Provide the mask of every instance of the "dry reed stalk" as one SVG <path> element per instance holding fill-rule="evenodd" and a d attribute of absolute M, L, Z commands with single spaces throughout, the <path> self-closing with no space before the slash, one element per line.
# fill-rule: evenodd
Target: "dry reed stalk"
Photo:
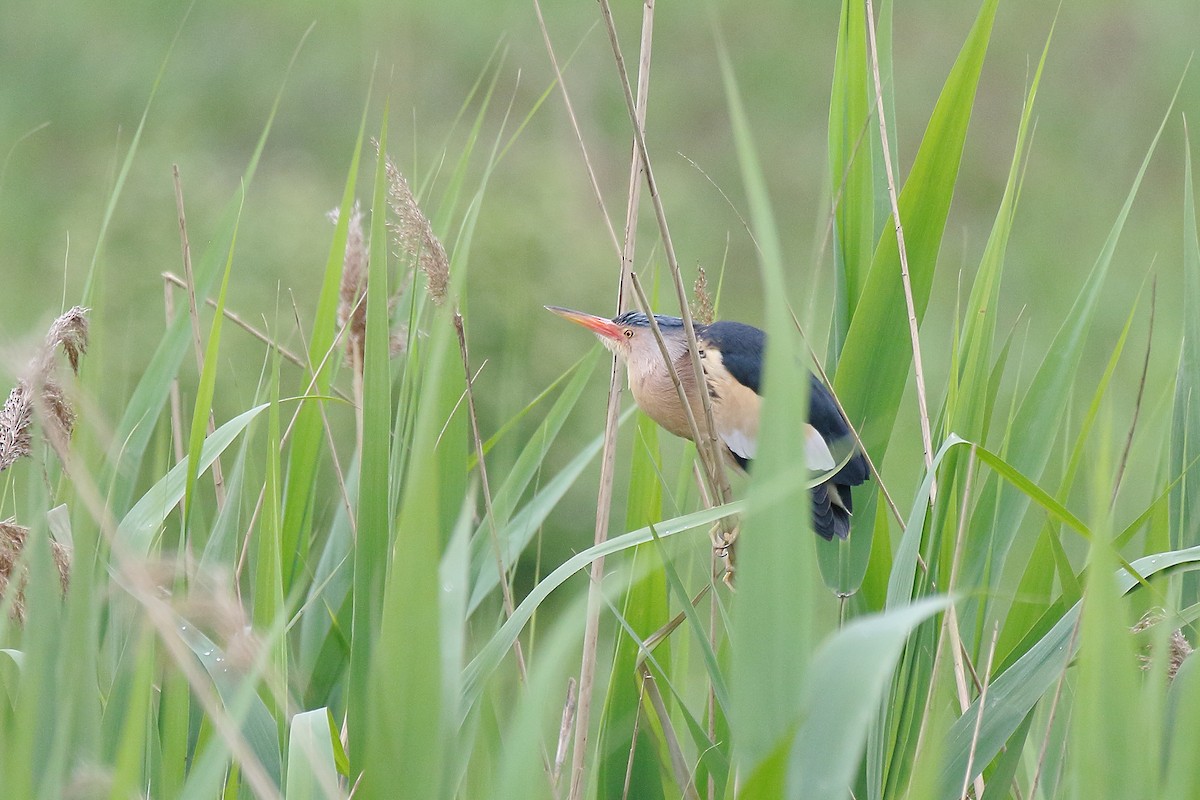
<path fill-rule="evenodd" d="M 568 796 L 572 800 L 579 800 L 584 786 L 593 684 L 595 679 L 604 559 L 600 557 L 591 564 L 588 600 L 580 675 L 580 695 Z M 607 541 L 614 479 L 617 424 L 620 402 L 621 370 L 615 353 L 611 363 L 600 480 L 598 489 L 594 541 L 597 545 Z M 642 188 L 639 172 L 649 174 L 650 166 L 643 149 L 634 151 L 630 165 L 624 243 L 616 248 L 620 257 L 617 287 L 617 314 L 627 309 L 626 290 L 633 277 L 632 266 L 636 242 L 636 225 Z M 615 48 L 635 134 L 643 130 L 647 113 L 654 13 L 654 0 L 645 0 L 643 7 L 637 97 L 634 101 L 618 48 Z M 600 193 L 557 62 L 552 51 L 540 7 L 535 0 L 539 22 L 584 158 L 597 200 L 614 244 L 618 244 Z M 648 184 L 652 196 L 655 188 L 651 180 Z"/>
<path fill-rule="evenodd" d="M 901 267 L 901 275 L 909 326 L 925 463 L 927 468 L 931 468 L 933 452 L 918 325 L 911 285 L 907 253 L 898 205 L 898 197 L 885 119 L 873 6 L 872 0 L 866 0 L 866 13 L 870 47 L 869 51 L 874 82 L 877 117 L 880 129 L 882 151 Z M 931 486 L 930 499 L 932 503 L 936 493 L 936 481 Z"/>
<path fill-rule="evenodd" d="M 644 112 L 640 115 L 619 43 L 616 27 L 609 0 L 600 0 L 600 6 L 634 134 L 635 159 L 640 160 L 641 168 L 659 229 L 686 336 L 693 373 L 698 385 L 704 385 L 704 375 L 692 318 L 680 267 L 667 221 L 664 206 L 652 166 L 644 133 Z M 694 440 L 705 469 L 705 474 L 721 504 L 729 502 L 731 494 L 728 478 L 723 467 L 721 452 L 723 445 L 718 442 L 710 398 L 706 392 L 701 394 L 705 423 L 704 436 Z M 723 534 L 726 546 L 731 548 L 736 537 L 736 528 L 723 518 Z M 649 42 L 646 34 L 648 27 L 644 18 L 642 46 L 642 65 L 647 67 Z M 652 15 L 653 3 L 649 1 L 645 7 L 645 16 Z M 648 315 L 652 315 L 653 308 L 642 308 Z"/>
<path fill-rule="evenodd" d="M 172 165 L 173 182 L 177 211 L 177 221 L 180 233 L 182 259 L 186 283 L 185 290 L 188 300 L 188 309 L 193 337 L 193 346 L 197 367 L 197 375 L 203 375 L 204 371 L 205 351 L 201 331 L 197 300 L 197 294 L 190 250 L 190 243 L 186 218 L 182 186 L 178 165 Z M 217 510 L 223 509 L 226 497 L 224 475 L 221 460 L 219 456 L 211 464 L 211 470 Z M 207 434 L 212 435 L 216 430 L 215 415 L 210 407 L 207 422 Z M 177 385 L 177 379 L 173 383 Z"/>

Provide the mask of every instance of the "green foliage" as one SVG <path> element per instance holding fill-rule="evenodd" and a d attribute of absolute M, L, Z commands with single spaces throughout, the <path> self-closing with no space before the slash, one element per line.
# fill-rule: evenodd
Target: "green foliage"
<path fill-rule="evenodd" d="M 527 274 L 492 253 L 498 175 L 554 105 L 554 84 L 505 96 L 515 73 L 502 46 L 476 75 L 444 141 L 430 150 L 369 90 L 355 137 L 341 144 L 339 215 L 323 236 L 312 293 L 270 321 L 266 353 L 238 344 L 239 275 L 250 269 L 260 160 L 288 150 L 268 137 L 290 100 L 279 91 L 232 199 L 200 202 L 190 241 L 202 243 L 189 289 L 200 317 L 180 312 L 144 351 L 145 365 L 106 424 L 103 378 L 118 357 L 101 287 L 118 279 L 102 249 L 142 159 L 150 102 L 115 174 L 85 288 L 98 341 L 76 389 L 81 428 L 70 459 L 40 444 L 0 477 L 0 514 L 28 525 L 0 603 L 0 784 L 11 797 L 563 798 L 577 776 L 582 798 L 798 798 L 1189 797 L 1197 794 L 1200 669 L 1179 644 L 1200 617 L 1196 511 L 1200 401 L 1200 253 L 1190 152 L 1160 148 L 1184 176 L 1182 253 L 1155 270 L 1182 304 L 1182 332 L 1155 319 L 1151 290 L 1107 301 L 1125 240 L 1140 233 L 1139 196 L 1161 137 L 1174 135 L 1174 110 L 1136 142 L 1143 159 L 1090 268 L 1055 276 L 1063 310 L 1024 327 L 1011 313 L 1025 201 L 1061 189 L 1032 167 L 1035 102 L 1055 68 L 1049 38 L 1031 75 L 979 253 L 968 250 L 958 279 L 939 272 L 963 179 L 979 156 L 970 146 L 1000 3 L 983 0 L 912 151 L 900 147 L 891 2 L 882 2 L 872 36 L 864 3 L 844 1 L 831 49 L 826 193 L 815 239 L 828 229 L 828 314 L 796 313 L 814 285 L 798 268 L 773 181 L 792 166 L 766 159 L 747 64 L 724 36 L 711 44 L 742 189 L 729 194 L 754 245 L 769 338 L 755 472 L 734 479 L 734 501 L 714 507 L 693 480 L 694 450 L 677 448 L 644 416 L 622 411 L 617 477 L 625 513 L 602 545 L 578 545 L 594 529 L 595 463 L 605 444 L 592 402 L 600 350 L 559 364 L 555 320 L 518 316 L 540 334 L 536 353 L 509 342 L 496 323 Z M 833 384 L 878 471 L 856 494 L 853 536 L 828 544 L 811 535 L 808 490 L 817 482 L 801 456 L 810 354 L 825 352 Z M 573 740 L 587 593 L 602 609 L 587 737 Z M 913 326 L 922 338 L 933 453 L 916 436 Z M 728 586 L 706 535 L 723 519 L 738 527 Z M 1153 319 L 1155 362 L 1144 379 L 1136 341 Z M 361 238 L 362 283 L 342 287 L 344 265 Z M 53 543 L 71 547 L 70 585 L 62 593 Z M 890 190 L 895 189 L 909 270 L 905 287 Z M 602 557 L 607 577 L 591 588 L 583 575 Z M 400 186 L 389 148 L 416 178 Z M 1163 620 L 1135 636 L 1130 629 L 1145 613 Z M 583 776 L 571 775 L 571 748 L 582 748 Z M 158 105 L 166 93 L 161 70 L 150 95 Z M 683 179 L 663 168 L 664 192 Z"/>

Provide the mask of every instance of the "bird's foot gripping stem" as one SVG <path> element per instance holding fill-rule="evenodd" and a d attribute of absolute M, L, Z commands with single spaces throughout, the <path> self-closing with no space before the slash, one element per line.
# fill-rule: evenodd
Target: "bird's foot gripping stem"
<path fill-rule="evenodd" d="M 734 559 L 735 544 L 741 527 L 737 525 L 728 525 L 719 522 L 710 529 L 710 537 L 714 554 L 714 578 L 719 571 L 722 582 L 731 589 L 733 589 L 733 578 L 735 570 Z"/>

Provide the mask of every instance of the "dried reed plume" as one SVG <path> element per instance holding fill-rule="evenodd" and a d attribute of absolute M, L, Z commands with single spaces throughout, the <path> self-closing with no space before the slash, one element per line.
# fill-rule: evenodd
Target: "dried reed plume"
<path fill-rule="evenodd" d="M 714 316 L 714 306 L 708 291 L 708 285 L 705 271 L 702 267 L 698 267 L 698 274 L 693 288 L 694 296 L 692 315 L 696 322 L 702 324 L 712 324 Z"/>
<path fill-rule="evenodd" d="M 29 531 L 26 527 L 17 524 L 12 518 L 0 522 L 0 597 L 7 597 L 12 581 L 16 580 L 16 596 L 12 599 L 11 618 L 20 623 L 24 622 L 26 613 L 24 593 L 27 577 L 27 570 L 23 568 L 20 577 L 14 578 L 14 572 L 20 559 Z M 69 548 L 51 539 L 51 554 L 59 575 L 62 591 L 66 591 L 69 580 L 70 556 L 71 552 Z"/>
<path fill-rule="evenodd" d="M 87 309 L 76 306 L 62 315 L 51 325 L 44 342 L 31 362 L 25 376 L 20 378 L 0 411 L 0 471 L 7 469 L 20 458 L 29 455 L 31 450 L 30 428 L 33 416 L 35 396 L 39 398 L 47 435 L 67 440 L 75 426 L 75 414 L 57 377 L 55 351 L 61 349 L 66 356 L 73 372 L 78 373 L 80 357 L 86 352 L 88 335 Z"/>
<path fill-rule="evenodd" d="M 345 330 L 347 362 L 361 366 L 366 332 L 366 309 L 364 300 L 367 278 L 367 255 L 362 224 L 362 214 L 359 204 L 355 202 L 349 219 L 337 313 L 337 325 Z M 335 209 L 328 214 L 332 222 L 338 223 L 339 210 Z"/>
<path fill-rule="evenodd" d="M 443 245 L 435 234 L 429 221 L 419 207 L 407 180 L 389 156 L 384 153 L 386 174 L 388 182 L 388 202 L 396 221 L 389 223 L 389 228 L 402 255 L 412 259 L 426 276 L 429 296 L 438 305 L 445 303 L 449 286 L 449 260 Z"/>
<path fill-rule="evenodd" d="M 1181 665 L 1192 654 L 1193 649 L 1189 642 L 1180 629 L 1175 629 L 1170 635 L 1167 642 L 1167 675 L 1169 681 L 1173 681 Z M 1162 609 L 1157 608 L 1147 611 L 1131 629 L 1133 633 L 1141 633 L 1163 621 L 1167 616 Z M 1150 669 L 1153 657 L 1149 644 L 1144 654 L 1138 656 L 1142 664 L 1142 669 L 1146 670 Z"/>
<path fill-rule="evenodd" d="M 365 298 L 368 280 L 368 255 L 363 227 L 362 214 L 359 204 L 355 202 L 349 221 L 337 312 L 337 327 L 345 330 L 346 362 L 361 371 L 363 362 L 366 334 L 366 307 Z M 394 356 L 404 351 L 407 344 L 407 327 L 398 326 L 390 335 L 390 354 Z M 327 215 L 335 225 L 339 217 L 339 209 L 333 209 Z M 389 314 L 394 307 L 398 295 L 389 300 Z"/>

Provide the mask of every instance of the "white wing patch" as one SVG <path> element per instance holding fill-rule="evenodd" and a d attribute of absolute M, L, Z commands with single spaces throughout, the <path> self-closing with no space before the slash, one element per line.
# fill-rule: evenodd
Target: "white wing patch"
<path fill-rule="evenodd" d="M 744 459 L 754 459 L 756 455 L 756 437 L 749 435 L 744 431 L 739 429 L 723 430 L 719 432 L 722 440 L 729 449 L 736 455 Z"/>
<path fill-rule="evenodd" d="M 834 469 L 837 464 L 825 440 L 812 425 L 805 424 L 805 445 L 806 463 L 809 469 L 816 471 L 828 471 Z"/>

